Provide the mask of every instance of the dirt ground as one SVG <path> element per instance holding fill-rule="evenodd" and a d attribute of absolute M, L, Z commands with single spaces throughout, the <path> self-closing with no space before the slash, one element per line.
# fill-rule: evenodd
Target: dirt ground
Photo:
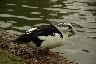
<path fill-rule="evenodd" d="M 12 54 L 23 59 L 24 63 L 25 64 L 77 64 L 79 63 L 75 62 L 75 60 L 72 61 L 67 59 L 67 58 L 60 55 L 58 54 L 60 53 L 53 52 L 49 50 L 48 52 L 37 50 L 35 48 L 35 50 L 31 48 L 24 44 L 19 44 L 16 42 L 13 41 L 16 39 L 16 35 L 12 34 L 9 33 L 4 30 L 0 29 L 0 49 L 7 52 Z"/>

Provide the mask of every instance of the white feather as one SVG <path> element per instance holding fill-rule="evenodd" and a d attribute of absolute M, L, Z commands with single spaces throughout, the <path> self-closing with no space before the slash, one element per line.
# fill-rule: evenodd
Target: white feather
<path fill-rule="evenodd" d="M 29 34 L 34 30 L 38 28 L 32 28 L 27 31 L 25 32 L 28 34 Z"/>
<path fill-rule="evenodd" d="M 41 48 L 44 48 L 42 49 L 47 48 L 53 48 L 61 46 L 63 43 L 63 38 L 61 38 L 60 34 L 56 33 L 54 34 L 56 35 L 52 36 L 50 35 L 46 37 L 47 36 L 38 36 L 39 39 L 44 40 L 42 44 L 41 42 Z"/>

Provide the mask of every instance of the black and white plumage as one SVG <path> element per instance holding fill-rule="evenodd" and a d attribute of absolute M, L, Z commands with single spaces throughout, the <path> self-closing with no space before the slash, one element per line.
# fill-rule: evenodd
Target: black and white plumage
<path fill-rule="evenodd" d="M 30 44 L 33 48 L 48 49 L 58 47 L 62 45 L 63 45 L 63 40 L 65 37 L 61 31 L 58 29 L 61 29 L 63 27 L 64 29 L 65 26 L 69 28 L 66 29 L 71 29 L 71 33 L 72 31 L 72 27 L 69 25 L 64 24 L 60 23 L 62 24 L 57 24 L 59 25 L 55 26 L 51 24 L 39 25 L 41 26 L 34 27 L 26 31 L 25 34 L 24 34 L 17 38 L 17 42 L 18 41 L 22 43 L 26 43 Z M 68 31 L 65 30 L 66 34 Z M 64 27 L 62 26 L 64 25 Z"/>

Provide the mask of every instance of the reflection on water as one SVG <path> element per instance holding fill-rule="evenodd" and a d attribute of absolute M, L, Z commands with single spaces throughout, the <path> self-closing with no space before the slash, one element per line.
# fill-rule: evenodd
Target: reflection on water
<path fill-rule="evenodd" d="M 0 28 L 2 28 L 8 31 L 9 32 L 14 33 L 20 35 L 24 30 L 29 29 L 33 26 L 32 25 L 40 23 L 49 23 L 64 22 L 68 22 L 72 23 L 73 26 L 76 31 L 76 36 L 75 36 L 71 38 L 66 42 L 64 46 L 63 46 L 52 50 L 58 51 L 62 53 L 65 53 L 66 56 L 70 58 L 75 60 L 81 64 L 95 64 L 96 59 L 95 55 L 96 57 L 96 1 L 94 0 L 33 0 L 35 1 L 29 0 L 15 0 L 17 1 L 9 0 L 11 1 L 3 0 L 5 1 L 0 1 Z M 89 52 L 91 53 L 86 53 Z"/>

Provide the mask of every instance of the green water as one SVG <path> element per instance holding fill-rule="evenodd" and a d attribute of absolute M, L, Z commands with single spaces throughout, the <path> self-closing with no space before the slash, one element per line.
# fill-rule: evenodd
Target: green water
<path fill-rule="evenodd" d="M 74 28 L 76 32 L 76 35 L 72 37 L 67 40 L 64 46 L 54 49 L 51 50 L 56 51 L 62 53 L 63 53 L 70 59 L 75 60 L 80 64 L 96 64 L 96 0 L 1 0 L 0 3 L 0 28 L 4 28 L 3 29 L 8 31 L 8 32 L 20 35 L 24 31 L 31 28 L 32 26 L 33 25 L 41 23 L 48 23 L 63 22 L 67 22 L 72 23 L 74 24 Z"/>

